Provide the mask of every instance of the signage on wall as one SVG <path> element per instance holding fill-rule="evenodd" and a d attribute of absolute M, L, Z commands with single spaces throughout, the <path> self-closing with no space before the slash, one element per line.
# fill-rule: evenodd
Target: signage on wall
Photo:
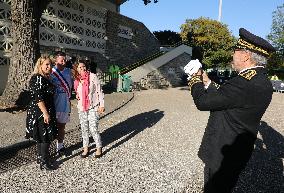
<path fill-rule="evenodd" d="M 118 36 L 124 38 L 128 39 L 132 39 L 133 35 L 132 29 L 128 27 L 120 25 L 119 24 L 118 32 Z"/>

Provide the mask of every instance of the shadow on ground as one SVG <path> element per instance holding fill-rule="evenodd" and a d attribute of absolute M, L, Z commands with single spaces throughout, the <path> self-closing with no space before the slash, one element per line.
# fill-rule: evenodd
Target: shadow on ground
<path fill-rule="evenodd" d="M 36 142 L 32 140 L 27 140 L 22 142 L 10 145 L 0 149 L 0 173 L 3 173 L 33 162 L 36 160 Z M 76 156 L 80 154 L 80 152 L 76 153 L 77 154 L 72 154 L 74 150 L 76 150 L 82 147 L 81 138 L 81 131 L 79 125 L 74 129 L 67 131 L 65 137 L 66 141 L 65 145 L 67 150 L 66 153 L 66 157 L 62 159 L 55 163 L 56 166 L 60 165 L 64 160 L 69 159 Z M 132 97 L 122 104 L 121 104 L 116 108 L 112 110 L 99 119 L 104 119 L 109 115 L 117 111 L 129 103 L 135 97 L 133 93 Z M 50 151 L 52 159 L 57 159 L 56 152 L 56 140 L 51 143 Z M 0 108 L 0 112 L 11 112 L 17 111 L 17 109 L 11 108 L 7 108 L 2 111 Z"/>
<path fill-rule="evenodd" d="M 113 143 L 113 145 L 107 148 L 103 148 L 103 156 L 113 149 L 118 147 L 122 144 L 126 142 L 139 133 L 147 128 L 149 128 L 156 124 L 164 115 L 164 112 L 157 109 L 151 111 L 138 114 L 129 118 L 128 119 L 109 128 L 100 134 L 103 142 L 103 147 L 105 147 Z M 72 152 L 82 148 L 82 144 L 81 141 L 67 148 L 67 152 Z M 82 152 L 78 152 L 61 160 L 61 164 L 62 163 L 78 155 Z M 95 147 L 93 146 L 89 149 L 94 149 Z"/>
<path fill-rule="evenodd" d="M 257 138 L 255 144 L 255 148 L 251 157 L 244 171 L 242 171 L 236 186 L 233 191 L 233 193 L 284 193 L 284 173 L 283 169 L 284 151 L 284 137 L 278 132 L 273 128 L 266 123 L 267 122 L 262 121 L 258 129 L 259 133 L 261 137 Z M 181 192 L 189 192 L 192 190 L 186 188 Z M 190 183 L 187 187 L 191 187 Z"/>
<path fill-rule="evenodd" d="M 281 134 L 271 127 L 265 122 L 261 122 L 259 129 L 259 133 L 262 139 L 258 138 L 255 144 L 255 149 L 251 158 L 245 170 L 241 175 L 238 182 L 237 186 L 234 191 L 234 193 L 258 193 L 262 192 L 269 193 L 284 193 L 284 173 L 283 169 L 284 149 L 284 138 Z"/>
<path fill-rule="evenodd" d="M 0 173 L 2 173 L 26 164 L 33 162 L 36 158 L 35 151 L 36 147 L 34 141 L 25 141 L 18 144 L 12 145 L 8 148 L 0 148 Z"/>
<path fill-rule="evenodd" d="M 106 146 L 114 142 L 116 142 L 109 148 L 104 151 L 104 153 L 106 153 L 119 146 L 133 137 L 137 134 L 146 129 L 151 127 L 157 123 L 164 116 L 164 112 L 157 109 L 151 111 L 138 114 L 106 130 L 102 133 L 102 138 L 104 142 L 103 146 Z"/>

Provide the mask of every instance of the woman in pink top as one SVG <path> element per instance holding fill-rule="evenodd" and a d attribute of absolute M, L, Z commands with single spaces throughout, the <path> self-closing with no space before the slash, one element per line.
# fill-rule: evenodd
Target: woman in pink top
<path fill-rule="evenodd" d="M 78 101 L 78 106 L 77 104 L 82 133 L 83 143 L 83 152 L 81 155 L 82 159 L 88 157 L 89 153 L 89 131 L 90 131 L 94 140 L 96 144 L 96 149 L 95 158 L 101 157 L 102 153 L 102 146 L 101 137 L 98 131 L 98 125 L 99 115 L 104 113 L 104 95 L 98 78 L 95 73 L 88 72 L 84 61 L 80 61 L 73 66 L 74 88 L 76 92 L 76 97 Z"/>

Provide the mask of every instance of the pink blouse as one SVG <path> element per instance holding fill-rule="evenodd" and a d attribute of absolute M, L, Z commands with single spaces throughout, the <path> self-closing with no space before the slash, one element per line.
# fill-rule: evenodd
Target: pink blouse
<path fill-rule="evenodd" d="M 89 92 L 88 96 L 90 105 L 89 104 L 89 109 L 95 108 L 97 110 L 98 107 L 104 107 L 104 94 L 98 78 L 96 74 L 92 73 L 90 73 L 90 77 Z M 83 111 L 82 96 L 82 83 L 78 82 L 80 83 L 77 85 L 74 84 L 74 88 L 76 92 L 77 96 L 79 96 L 77 107 L 79 111 Z"/>

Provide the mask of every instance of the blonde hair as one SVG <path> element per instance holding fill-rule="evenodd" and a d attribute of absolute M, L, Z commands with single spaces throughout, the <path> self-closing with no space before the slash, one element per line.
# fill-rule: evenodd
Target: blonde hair
<path fill-rule="evenodd" d="M 35 74 L 40 74 L 44 76 L 43 71 L 42 73 L 41 65 L 45 62 L 43 61 L 49 60 L 51 64 L 52 62 L 52 60 L 47 56 L 41 56 L 37 61 L 35 65 L 34 70 L 32 74 L 34 75 Z"/>

